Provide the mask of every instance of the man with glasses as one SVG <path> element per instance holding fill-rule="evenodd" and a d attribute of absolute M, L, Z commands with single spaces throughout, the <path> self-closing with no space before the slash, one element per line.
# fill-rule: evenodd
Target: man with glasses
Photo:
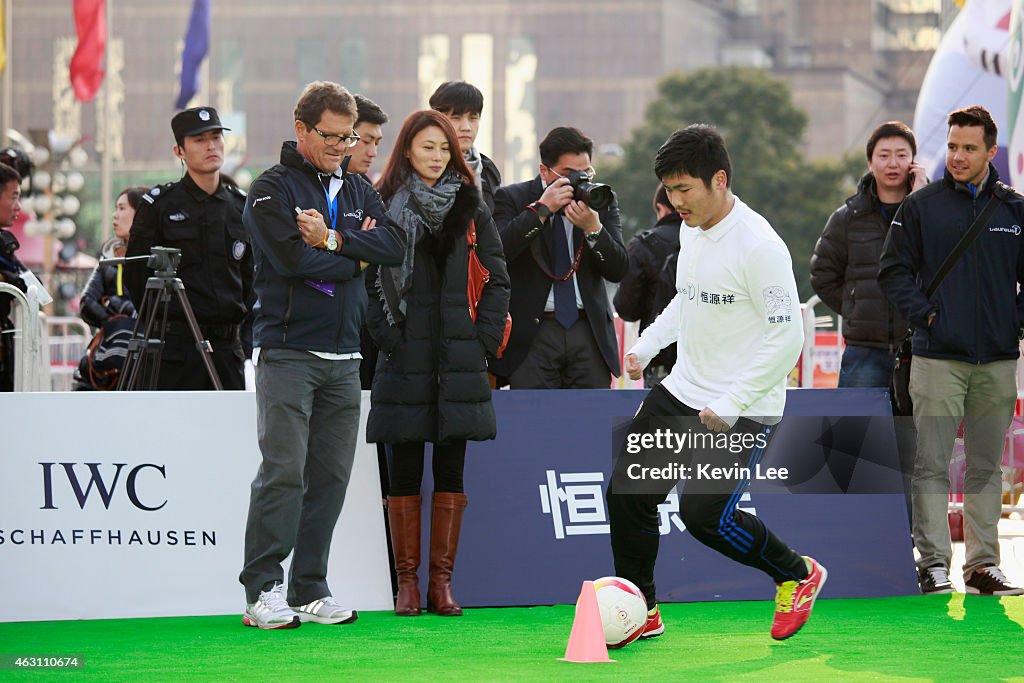
<path fill-rule="evenodd" d="M 245 539 L 244 567 L 239 577 L 247 595 L 243 624 L 266 629 L 295 628 L 304 620 L 328 625 L 355 622 L 357 613 L 336 603 L 325 580 L 332 534 L 344 501 L 354 459 L 360 411 L 360 331 L 367 301 L 361 274 L 367 264 L 399 265 L 404 254 L 404 233 L 391 222 L 376 191 L 345 169 L 344 154 L 360 139 L 353 129 L 357 109 L 351 93 L 336 83 L 318 81 L 308 84 L 294 108 L 295 141 L 283 142 L 280 163 L 267 170 L 253 183 L 244 212 L 244 226 L 251 240 L 256 268 L 254 333 L 258 440 L 263 460 L 252 485 Z M 287 590 L 280 564 L 293 552 Z"/>
<path fill-rule="evenodd" d="M 244 390 L 244 352 L 240 332 L 248 311 L 252 288 L 253 264 L 241 217 L 246 195 L 221 170 L 224 160 L 224 129 L 214 107 L 199 107 L 181 111 L 172 118 L 171 125 L 176 144 L 172 149 L 186 171 L 179 181 L 153 187 L 143 197 L 134 219 L 126 251 L 128 257 L 148 255 L 153 246 L 181 249 L 181 259 L 177 270 L 203 336 L 212 345 L 212 361 L 223 389 Z M 214 388 L 179 302 L 173 298 L 169 305 L 167 325 L 156 386 L 157 390 L 206 390 Z M 124 269 L 125 285 L 141 315 L 146 283 L 152 272 L 143 262 L 129 262 Z"/>
<path fill-rule="evenodd" d="M 611 376 L 620 374 L 620 362 L 605 281 L 619 282 L 628 270 L 628 257 L 623 243 L 617 199 L 599 213 L 574 197 L 574 189 L 567 176 L 578 171 L 594 176 L 591 161 L 594 142 L 574 127 L 558 127 L 551 130 L 540 144 L 540 174 L 532 180 L 500 188 L 495 195 L 495 221 L 501 235 L 512 284 L 510 310 L 513 320 L 512 336 L 502 358 L 491 363 L 491 371 L 514 389 L 558 389 L 609 388 Z"/>

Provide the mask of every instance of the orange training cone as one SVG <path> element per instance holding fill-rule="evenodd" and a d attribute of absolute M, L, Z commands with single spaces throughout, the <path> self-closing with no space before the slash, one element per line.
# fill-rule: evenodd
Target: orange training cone
<path fill-rule="evenodd" d="M 574 621 L 563 661 L 578 663 L 603 663 L 617 661 L 609 659 L 595 588 L 592 581 L 584 581 L 576 606 Z"/>

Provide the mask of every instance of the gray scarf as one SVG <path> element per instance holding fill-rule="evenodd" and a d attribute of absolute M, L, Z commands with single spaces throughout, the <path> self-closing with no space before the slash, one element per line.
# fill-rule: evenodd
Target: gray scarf
<path fill-rule="evenodd" d="M 406 295 L 412 283 L 416 245 L 425 233 L 436 235 L 453 205 L 462 180 L 450 167 L 433 187 L 429 186 L 415 173 L 398 189 L 388 202 L 388 214 L 406 234 L 405 252 L 402 264 L 398 266 L 380 268 L 377 275 L 376 288 L 389 323 L 394 326 L 405 320 L 407 308 Z"/>
<path fill-rule="evenodd" d="M 482 189 L 482 173 L 483 167 L 482 158 L 475 145 L 464 155 L 465 160 L 472 171 L 474 175 L 475 183 L 477 187 Z"/>

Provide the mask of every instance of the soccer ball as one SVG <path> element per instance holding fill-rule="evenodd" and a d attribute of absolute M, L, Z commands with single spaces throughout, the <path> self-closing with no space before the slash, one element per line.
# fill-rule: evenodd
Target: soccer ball
<path fill-rule="evenodd" d="M 624 647 L 638 638 L 645 627 L 647 616 L 647 608 L 646 601 L 642 593 L 632 582 L 619 577 L 609 576 L 594 581 L 603 630 L 607 646 L 612 649 Z"/>

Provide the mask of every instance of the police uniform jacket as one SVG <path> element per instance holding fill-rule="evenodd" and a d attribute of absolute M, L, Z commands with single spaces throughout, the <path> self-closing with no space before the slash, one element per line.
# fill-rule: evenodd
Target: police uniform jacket
<path fill-rule="evenodd" d="M 202 325 L 236 326 L 245 318 L 252 289 L 253 263 L 242 222 L 246 194 L 224 175 L 216 192 L 207 195 L 187 173 L 180 181 L 154 187 L 144 195 L 134 219 L 126 252 L 127 257 L 148 255 L 153 246 L 181 249 L 181 258 L 177 271 L 197 320 Z M 141 307 L 150 271 L 142 261 L 126 263 L 124 281 L 137 309 Z M 184 323 L 185 315 L 176 297 L 172 297 L 168 315 L 169 320 Z"/>

